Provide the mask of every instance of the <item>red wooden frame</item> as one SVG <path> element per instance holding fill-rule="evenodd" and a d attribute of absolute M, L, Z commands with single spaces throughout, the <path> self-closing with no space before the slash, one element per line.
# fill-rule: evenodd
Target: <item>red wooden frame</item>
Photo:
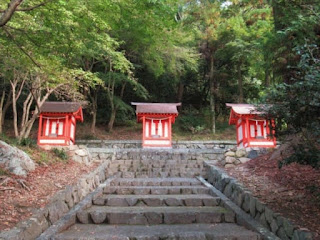
<path fill-rule="evenodd" d="M 73 113 L 55 112 L 41 112 L 39 117 L 38 138 L 37 144 L 41 146 L 42 145 L 64 146 L 76 144 L 75 143 L 76 121 L 79 120 L 83 123 L 83 116 L 82 109 L 80 106 L 79 109 Z M 56 135 L 50 135 L 49 133 L 51 132 L 53 123 L 63 122 L 62 134 L 59 135 L 58 130 L 59 127 L 57 123 L 55 133 L 56 131 Z M 46 129 L 50 130 L 47 136 Z M 49 124 L 48 128 L 47 127 L 48 122 Z M 73 125 L 73 131 L 71 130 Z"/>
<path fill-rule="evenodd" d="M 276 147 L 275 126 L 275 121 L 272 119 L 264 119 L 260 114 L 256 113 L 244 114 L 240 114 L 231 109 L 229 121 L 229 125 L 236 125 L 237 145 L 241 147 L 255 147 L 272 148 Z M 227 106 L 231 106 L 231 104 Z"/>
<path fill-rule="evenodd" d="M 142 122 L 143 126 L 142 146 L 145 147 L 172 147 L 172 123 L 175 123 L 175 118 L 179 115 L 177 114 L 149 114 L 139 113 L 137 116 L 137 120 L 138 122 Z M 151 134 L 152 128 L 152 124 L 147 127 L 147 123 L 150 123 L 150 121 L 154 121 L 155 123 L 155 130 L 157 134 L 159 131 L 159 122 L 162 121 L 162 133 L 160 136 L 159 134 L 153 135 Z M 167 137 L 165 133 L 165 128 L 166 122 L 168 127 L 167 132 Z M 147 131 L 149 131 L 148 135 Z"/>

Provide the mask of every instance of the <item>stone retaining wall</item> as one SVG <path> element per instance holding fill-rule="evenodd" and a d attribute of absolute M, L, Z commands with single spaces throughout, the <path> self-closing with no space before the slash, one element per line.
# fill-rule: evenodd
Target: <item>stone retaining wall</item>
<path fill-rule="evenodd" d="M 67 186 L 65 190 L 61 190 L 53 196 L 48 204 L 43 208 L 34 213 L 32 217 L 27 220 L 21 222 L 17 224 L 17 226 L 10 230 L 6 231 L 0 233 L 0 240 L 32 240 L 39 236 L 43 232 L 65 214 L 68 212 L 87 195 L 95 189 L 100 183 L 104 182 L 107 177 L 106 170 L 109 166 L 111 161 L 107 160 L 106 161 L 89 174 L 84 177 L 80 178 L 76 184 L 71 186 Z"/>
<path fill-rule="evenodd" d="M 275 234 L 280 238 L 284 240 L 290 239 L 295 240 L 309 240 L 313 239 L 311 233 L 306 231 L 300 230 L 295 226 L 287 219 L 283 217 L 278 213 L 273 212 L 272 210 L 253 196 L 251 192 L 239 183 L 234 178 L 230 177 L 221 169 L 205 161 L 205 166 L 207 170 L 207 181 L 224 194 L 244 211 L 249 214 L 255 219 L 268 229 Z"/>
<path fill-rule="evenodd" d="M 236 146 L 236 141 L 172 141 L 172 148 L 175 149 L 228 149 L 233 147 Z M 76 144 L 81 145 L 85 145 L 90 148 L 92 147 L 99 148 L 123 149 L 126 148 L 142 148 L 142 141 L 138 140 L 77 140 Z"/>
<path fill-rule="evenodd" d="M 200 175 L 205 176 L 205 171 L 202 163 L 206 160 L 217 163 L 224 155 L 224 150 L 222 149 L 165 149 L 160 150 L 152 149 L 113 149 L 93 148 L 89 148 L 90 154 L 94 160 L 101 161 L 107 159 L 112 161 L 110 167 L 106 170 L 108 175 L 114 174 L 119 177 L 131 178 L 140 177 L 192 177 Z"/>

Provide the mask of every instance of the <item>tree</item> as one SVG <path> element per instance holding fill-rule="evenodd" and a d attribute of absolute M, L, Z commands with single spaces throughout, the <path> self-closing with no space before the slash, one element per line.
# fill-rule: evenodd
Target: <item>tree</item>
<path fill-rule="evenodd" d="M 304 44 L 304 46 L 295 48 L 300 58 L 299 64 L 291 70 L 294 77 L 291 84 L 284 83 L 280 84 L 273 89 L 267 97 L 267 101 L 274 103 L 273 107 L 268 111 L 269 115 L 277 120 L 277 132 L 279 135 L 294 136 L 299 139 L 297 146 L 295 146 L 295 153 L 284 161 L 285 163 L 298 162 L 304 164 L 308 164 L 314 167 L 320 167 L 320 112 L 320 48 L 315 45 Z"/>

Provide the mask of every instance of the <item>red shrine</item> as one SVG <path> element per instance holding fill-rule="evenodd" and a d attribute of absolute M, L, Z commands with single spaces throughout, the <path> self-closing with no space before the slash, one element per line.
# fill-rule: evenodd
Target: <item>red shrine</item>
<path fill-rule="evenodd" d="M 262 117 L 263 113 L 258 111 L 254 105 L 248 104 L 233 104 L 227 103 L 226 105 L 231 108 L 229 123 L 231 125 L 236 125 L 237 141 L 237 145 L 241 147 L 276 147 L 276 139 L 274 136 L 275 130 L 271 130 L 271 126 L 274 129 L 274 120 L 266 119 Z"/>
<path fill-rule="evenodd" d="M 131 104 L 136 106 L 136 113 L 138 122 L 142 122 L 143 126 L 143 136 L 142 145 L 144 148 L 149 147 L 172 147 L 172 140 L 171 125 L 175 122 L 175 118 L 178 116 L 178 112 L 177 107 L 181 105 L 181 103 L 142 103 L 132 102 Z"/>
<path fill-rule="evenodd" d="M 83 123 L 83 117 L 82 108 L 80 103 L 74 102 L 45 102 L 40 109 L 39 123 L 38 136 L 38 145 L 61 145 L 59 146 L 74 145 L 75 141 L 76 121 L 79 120 Z"/>

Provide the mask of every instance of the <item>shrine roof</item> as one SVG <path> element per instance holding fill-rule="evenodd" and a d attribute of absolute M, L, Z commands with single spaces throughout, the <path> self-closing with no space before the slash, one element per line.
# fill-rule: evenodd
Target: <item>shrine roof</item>
<path fill-rule="evenodd" d="M 233 111 L 237 114 L 242 115 L 259 115 L 265 113 L 257 110 L 257 106 L 252 104 L 236 104 L 226 103 L 227 108 L 228 107 L 231 107 Z"/>
<path fill-rule="evenodd" d="M 41 114 L 42 112 L 51 113 L 74 113 L 78 111 L 81 106 L 81 104 L 77 102 L 46 102 L 41 106 L 40 110 Z"/>
<path fill-rule="evenodd" d="M 132 102 L 131 104 L 136 106 L 136 112 L 137 114 L 141 113 L 145 113 L 164 114 L 178 114 L 177 106 L 181 106 L 181 103 L 148 103 Z"/>

